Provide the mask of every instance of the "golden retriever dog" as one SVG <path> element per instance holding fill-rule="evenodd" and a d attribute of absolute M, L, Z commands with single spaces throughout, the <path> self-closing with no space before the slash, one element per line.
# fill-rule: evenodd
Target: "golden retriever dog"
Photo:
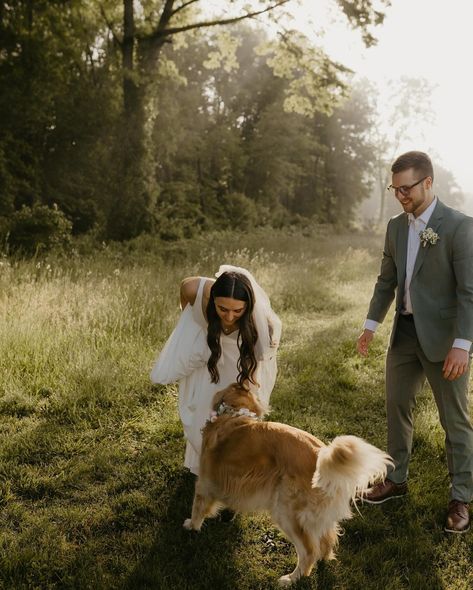
<path fill-rule="evenodd" d="M 298 562 L 293 572 L 278 579 L 281 586 L 288 586 L 303 576 L 309 576 L 317 560 L 334 558 L 334 550 L 338 544 L 339 521 L 352 517 L 350 504 L 357 494 L 362 493 L 372 482 L 385 477 L 391 457 L 356 436 L 338 436 L 328 446 L 309 433 L 284 424 L 259 420 L 266 411 L 253 394 L 235 383 L 215 395 L 213 402 L 214 411 L 204 427 L 199 476 L 196 485 L 191 518 L 184 521 L 184 528 L 199 531 L 204 519 L 215 515 L 224 506 L 236 511 L 269 511 L 274 521 L 295 546 Z"/>

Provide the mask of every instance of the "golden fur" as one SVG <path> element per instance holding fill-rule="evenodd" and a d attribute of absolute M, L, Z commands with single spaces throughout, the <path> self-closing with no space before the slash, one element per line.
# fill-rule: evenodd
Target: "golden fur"
<path fill-rule="evenodd" d="M 374 481 L 385 477 L 390 458 L 377 448 L 354 436 L 340 436 L 327 446 L 311 434 L 281 423 L 257 421 L 248 416 L 234 416 L 224 413 L 204 427 L 199 477 L 196 486 L 191 518 L 185 521 L 184 528 L 199 530 L 205 518 L 216 515 L 223 505 L 237 511 L 269 511 L 274 521 L 295 545 L 298 561 L 295 571 L 279 579 L 280 585 L 290 585 L 302 576 L 308 576 L 317 560 L 333 558 L 338 539 L 338 521 L 351 517 L 350 501 Z M 240 386 L 234 384 L 214 395 L 213 406 L 216 410 L 222 402 L 236 410 L 244 407 L 262 417 L 265 410 L 253 394 Z"/>

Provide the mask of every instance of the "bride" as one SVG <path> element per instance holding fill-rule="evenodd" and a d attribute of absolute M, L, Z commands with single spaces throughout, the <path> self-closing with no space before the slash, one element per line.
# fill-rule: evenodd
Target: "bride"
<path fill-rule="evenodd" d="M 250 273 L 241 267 L 222 265 L 216 275 L 217 279 L 190 277 L 182 280 L 180 294 L 182 312 L 176 327 L 166 343 L 151 371 L 151 382 L 164 384 L 179 381 L 179 412 L 187 441 L 184 465 L 198 476 L 200 452 L 202 439 L 201 430 L 208 419 L 214 394 L 232 383 L 237 382 L 253 391 L 266 406 L 276 380 L 276 354 L 281 333 L 281 322 L 271 308 L 269 298 Z"/>

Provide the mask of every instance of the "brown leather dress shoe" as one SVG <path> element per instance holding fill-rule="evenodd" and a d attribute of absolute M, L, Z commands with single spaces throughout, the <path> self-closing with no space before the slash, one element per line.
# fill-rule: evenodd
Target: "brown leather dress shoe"
<path fill-rule="evenodd" d="M 445 528 L 443 529 L 447 532 L 456 533 L 464 533 L 468 531 L 470 527 L 469 505 L 468 504 L 454 499 L 449 502 L 447 519 Z"/>
<path fill-rule="evenodd" d="M 380 504 L 391 499 L 401 497 L 406 495 L 408 490 L 407 486 L 407 482 L 397 484 L 388 479 L 383 482 L 376 484 L 360 496 L 363 502 L 366 502 L 372 504 Z"/>

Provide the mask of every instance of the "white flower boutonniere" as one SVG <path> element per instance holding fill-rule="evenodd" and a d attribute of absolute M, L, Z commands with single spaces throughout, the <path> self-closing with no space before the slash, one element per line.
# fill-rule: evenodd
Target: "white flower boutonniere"
<path fill-rule="evenodd" d="M 419 233 L 420 239 L 423 247 L 426 247 L 428 245 L 435 245 L 439 239 L 439 235 L 435 232 L 433 230 L 430 226 Z"/>

